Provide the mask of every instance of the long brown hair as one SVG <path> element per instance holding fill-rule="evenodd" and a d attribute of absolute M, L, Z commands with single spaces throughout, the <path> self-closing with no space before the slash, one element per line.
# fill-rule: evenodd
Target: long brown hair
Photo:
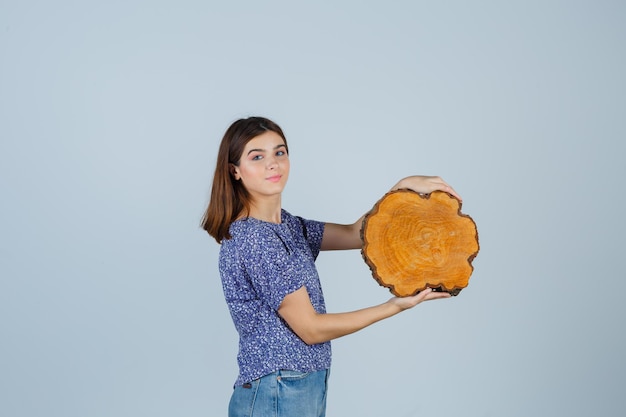
<path fill-rule="evenodd" d="M 239 214 L 249 212 L 250 202 L 250 196 L 241 181 L 236 181 L 231 172 L 230 163 L 238 167 L 246 144 L 255 137 L 268 131 L 272 131 L 278 134 L 284 141 L 287 147 L 287 141 L 281 128 L 275 122 L 263 117 L 250 117 L 234 121 L 226 131 L 222 139 L 218 153 L 210 200 L 202 220 L 201 226 L 219 243 L 224 239 L 230 239 L 229 227 Z"/>

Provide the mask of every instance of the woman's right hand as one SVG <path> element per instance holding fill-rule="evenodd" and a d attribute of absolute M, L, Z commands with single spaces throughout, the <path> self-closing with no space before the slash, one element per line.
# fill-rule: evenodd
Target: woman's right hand
<path fill-rule="evenodd" d="M 414 307 L 422 302 L 437 299 L 449 298 L 452 296 L 446 292 L 433 291 L 430 287 L 424 290 L 413 296 L 401 297 L 393 297 L 387 302 L 398 307 L 402 310 L 406 310 Z"/>

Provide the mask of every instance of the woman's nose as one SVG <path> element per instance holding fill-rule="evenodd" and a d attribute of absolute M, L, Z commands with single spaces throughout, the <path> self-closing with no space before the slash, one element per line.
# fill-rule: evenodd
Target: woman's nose
<path fill-rule="evenodd" d="M 277 166 L 278 162 L 276 157 L 275 156 L 271 156 L 265 159 L 267 164 L 266 167 L 269 169 L 275 168 Z"/>

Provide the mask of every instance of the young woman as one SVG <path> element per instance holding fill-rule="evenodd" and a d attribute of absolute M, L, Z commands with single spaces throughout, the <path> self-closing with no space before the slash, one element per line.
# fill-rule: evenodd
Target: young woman
<path fill-rule="evenodd" d="M 209 204 L 201 225 L 220 244 L 219 269 L 226 301 L 239 336 L 238 374 L 229 406 L 229 417 L 283 416 L 320 417 L 325 416 L 327 383 L 331 360 L 331 340 L 357 331 L 427 300 L 450 297 L 447 293 L 425 290 L 414 296 L 390 299 L 382 304 L 355 311 L 342 313 L 327 314 L 319 278 L 314 262 L 320 250 L 361 249 L 360 229 L 363 218 L 346 225 L 308 220 L 292 215 L 281 207 L 281 196 L 289 176 L 290 165 L 287 141 L 280 127 L 270 120 L 259 116 L 236 120 L 227 130 L 220 145 Z M 414 176 L 401 179 L 392 189 L 408 188 L 424 194 L 440 189 L 460 198 L 452 188 L 439 177 Z"/>

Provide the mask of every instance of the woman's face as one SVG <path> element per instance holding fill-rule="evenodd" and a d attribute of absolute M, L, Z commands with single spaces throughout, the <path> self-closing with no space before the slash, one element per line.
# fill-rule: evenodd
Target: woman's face
<path fill-rule="evenodd" d="M 266 197 L 280 195 L 286 184 L 289 175 L 290 163 L 285 143 L 281 136 L 272 131 L 268 131 L 251 139 L 246 145 L 239 161 L 239 166 L 231 165 L 231 172 L 236 180 L 241 180 L 243 185 L 255 200 Z"/>

